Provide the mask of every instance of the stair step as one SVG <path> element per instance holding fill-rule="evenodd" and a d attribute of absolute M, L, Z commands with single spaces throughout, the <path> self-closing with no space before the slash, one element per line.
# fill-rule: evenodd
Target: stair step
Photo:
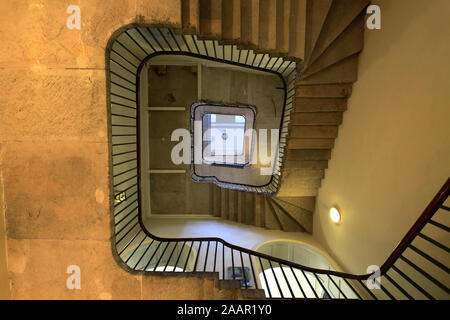
<path fill-rule="evenodd" d="M 199 0 L 200 2 L 199 13 L 200 11 L 200 37 L 203 38 L 208 37 L 206 38 L 220 39 L 222 30 L 222 0 Z"/>
<path fill-rule="evenodd" d="M 221 189 L 215 185 L 214 184 L 210 184 L 212 185 L 212 189 L 211 193 L 212 197 L 212 208 L 213 216 L 218 217 L 222 216 L 221 215 Z"/>
<path fill-rule="evenodd" d="M 332 84 L 328 85 L 306 85 L 298 86 L 296 92 L 296 97 L 315 98 L 348 98 L 351 94 L 352 88 L 352 84 Z"/>
<path fill-rule="evenodd" d="M 306 62 L 307 65 L 311 65 L 331 44 L 353 21 L 365 8 L 369 4 L 369 0 L 354 0 L 350 1 L 346 0 L 335 0 L 332 4 L 327 16 L 325 23 L 324 23 L 319 36 L 313 49 L 310 57 Z"/>
<path fill-rule="evenodd" d="M 291 122 L 290 120 L 291 125 L 340 125 L 342 122 L 342 112 L 320 112 L 316 113 L 310 112 L 305 113 L 293 113 L 291 116 Z"/>
<path fill-rule="evenodd" d="M 358 53 L 337 63 L 319 72 L 307 77 L 301 77 L 299 83 L 300 85 L 307 84 L 328 84 L 349 83 L 353 83 L 357 81 L 358 59 Z"/>
<path fill-rule="evenodd" d="M 289 31 L 289 56 L 299 58 L 297 59 L 304 60 L 305 58 L 305 43 L 306 31 L 307 15 L 306 17 L 307 9 L 307 0 L 292 0 L 290 6 L 291 16 L 290 14 Z"/>
<path fill-rule="evenodd" d="M 184 32 L 187 33 L 196 33 L 197 30 L 199 30 L 199 2 L 198 0 L 182 0 L 182 27 Z"/>
<path fill-rule="evenodd" d="M 275 211 L 271 202 L 270 197 L 266 197 L 266 208 L 265 212 L 266 222 L 265 227 L 270 230 L 283 230 L 283 226 L 278 216 Z"/>
<path fill-rule="evenodd" d="M 310 98 L 296 97 L 295 100 L 295 107 L 294 112 L 336 112 L 345 111 L 347 108 L 347 99 L 343 98 Z"/>
<path fill-rule="evenodd" d="M 265 225 L 265 196 L 261 194 L 255 194 L 254 209 L 254 214 L 255 216 L 254 221 L 254 225 L 258 227 L 264 227 Z"/>
<path fill-rule="evenodd" d="M 316 199 L 315 197 L 280 197 L 276 196 L 278 197 L 273 198 L 280 202 L 285 202 L 291 205 L 308 211 L 312 213 L 314 212 Z"/>
<path fill-rule="evenodd" d="M 221 193 L 220 197 L 221 201 L 221 207 L 220 205 L 221 213 L 221 218 L 224 219 L 228 219 L 229 215 L 228 213 L 229 211 L 229 194 L 227 189 L 222 189 L 222 188 L 220 189 Z"/>
<path fill-rule="evenodd" d="M 288 149 L 332 149 L 334 146 L 335 139 L 331 139 L 313 138 L 314 139 L 306 138 L 308 139 L 300 138 L 290 138 L 288 139 L 288 143 L 287 145 Z"/>
<path fill-rule="evenodd" d="M 215 281 L 215 286 L 219 289 L 236 289 L 241 288 L 241 281 L 239 280 L 226 280 L 220 279 Z"/>
<path fill-rule="evenodd" d="M 319 161 L 311 160 L 291 160 L 285 159 L 283 163 L 283 169 L 298 168 L 315 168 L 324 169 L 328 168 L 328 161 L 326 160 L 317 160 Z"/>
<path fill-rule="evenodd" d="M 305 50 L 305 60 L 307 60 L 310 56 L 322 29 L 322 28 L 332 4 L 333 0 L 317 0 L 315 1 L 308 1 L 307 6 L 307 20 L 306 27 Z"/>
<path fill-rule="evenodd" d="M 255 204 L 255 193 L 245 193 L 245 204 L 244 202 L 245 210 L 244 223 L 251 225 L 255 225 L 255 210 L 254 212 Z"/>
<path fill-rule="evenodd" d="M 272 206 L 276 215 L 277 215 L 278 219 L 282 225 L 283 231 L 290 232 L 301 232 L 305 231 L 305 228 L 286 211 L 282 208 L 274 201 L 272 199 L 271 204 Z"/>
<path fill-rule="evenodd" d="M 260 0 L 259 3 L 259 49 L 263 51 L 275 51 L 277 43 L 276 40 L 276 24 L 277 26 L 276 17 L 277 17 L 276 12 L 277 7 L 276 0 Z"/>
<path fill-rule="evenodd" d="M 237 195 L 237 219 L 236 217 L 237 222 L 242 223 L 246 223 L 245 214 L 246 205 L 245 207 L 246 196 L 246 192 L 238 192 Z"/>
<path fill-rule="evenodd" d="M 317 160 L 329 160 L 331 157 L 331 151 L 329 150 L 320 150 L 312 149 L 298 150 L 294 150 L 288 149 L 286 153 L 286 160 L 297 160 L 301 161 L 308 160 L 306 161 Z"/>
<path fill-rule="evenodd" d="M 289 52 L 290 34 L 290 23 L 291 11 L 290 7 L 291 3 L 291 0 L 277 0 L 276 3 L 276 51 L 282 54 L 286 54 Z"/>
<path fill-rule="evenodd" d="M 296 179 L 300 182 L 308 180 L 312 180 L 323 179 L 325 175 L 325 171 L 324 169 L 314 168 L 303 168 L 299 169 L 295 168 L 284 168 L 283 171 L 283 176 L 287 178 L 288 177 L 292 179 Z"/>
<path fill-rule="evenodd" d="M 259 0 L 241 0 L 241 42 L 245 45 L 253 47 L 257 47 L 259 38 Z"/>
<path fill-rule="evenodd" d="M 318 72 L 346 58 L 362 51 L 364 40 L 365 16 L 364 10 L 348 27 L 317 59 L 314 63 L 304 69 L 303 74 L 306 77 Z"/>
<path fill-rule="evenodd" d="M 229 202 L 228 211 L 228 220 L 235 221 L 237 221 L 238 207 L 238 191 L 234 190 L 229 190 L 228 193 L 229 197 L 228 204 Z"/>
<path fill-rule="evenodd" d="M 317 187 L 297 186 L 294 184 L 294 186 L 285 184 L 285 185 L 281 184 L 279 189 L 277 193 L 277 196 L 282 197 L 306 197 L 313 196 L 313 197 L 317 196 L 318 192 L 318 188 Z"/>
<path fill-rule="evenodd" d="M 275 198 L 273 201 L 292 217 L 295 221 L 302 226 L 303 230 L 311 234 L 312 232 L 313 214 L 312 212 L 285 202 L 278 200 Z"/>
<path fill-rule="evenodd" d="M 222 2 L 222 40 L 231 40 L 235 41 L 241 39 L 241 5 L 240 0 L 227 0 Z"/>
<path fill-rule="evenodd" d="M 293 138 L 336 138 L 338 134 L 338 126 L 318 125 L 291 125 L 290 132 L 289 136 Z"/>
<path fill-rule="evenodd" d="M 259 300 L 264 299 L 266 298 L 265 293 L 266 292 L 262 289 L 241 289 L 240 297 L 241 295 L 242 299 Z"/>
<path fill-rule="evenodd" d="M 319 179 L 309 179 L 301 181 L 299 181 L 295 178 L 295 175 L 290 175 L 284 174 L 282 178 L 282 183 L 284 184 L 283 188 L 290 188 L 296 190 L 294 189 L 301 188 L 312 188 L 310 189 L 316 188 L 320 188 L 322 179 L 318 178 Z"/>

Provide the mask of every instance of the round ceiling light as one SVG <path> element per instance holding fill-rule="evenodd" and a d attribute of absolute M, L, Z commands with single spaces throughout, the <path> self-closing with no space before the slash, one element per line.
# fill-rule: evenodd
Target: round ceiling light
<path fill-rule="evenodd" d="M 341 215 L 337 208 L 333 207 L 332 207 L 329 212 L 330 213 L 330 217 L 333 222 L 337 224 L 338 223 L 341 221 Z"/>

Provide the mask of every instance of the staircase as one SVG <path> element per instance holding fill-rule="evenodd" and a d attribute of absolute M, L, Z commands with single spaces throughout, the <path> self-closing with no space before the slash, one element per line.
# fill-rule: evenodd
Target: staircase
<path fill-rule="evenodd" d="M 294 98 L 294 109 L 291 115 L 289 127 L 281 129 L 289 131 L 281 175 L 281 184 L 276 196 L 254 195 L 232 190 L 214 190 L 211 201 L 214 216 L 238 222 L 276 230 L 312 232 L 312 213 L 314 209 L 314 200 L 325 174 L 334 144 L 352 89 L 352 85 L 357 79 L 358 56 L 363 48 L 365 13 L 369 0 L 228 0 L 182 0 L 182 13 L 183 33 L 196 33 L 200 39 L 216 39 L 222 44 L 231 44 L 241 48 L 251 48 L 260 53 L 267 53 L 273 56 L 280 56 L 297 62 L 298 73 L 295 90 L 288 92 L 287 99 Z"/>
<path fill-rule="evenodd" d="M 224 219 L 271 230 L 282 230 L 288 232 L 303 232 L 312 233 L 312 216 L 314 208 L 315 197 L 279 197 L 227 189 L 222 189 L 214 185 L 211 185 L 213 215 Z"/>

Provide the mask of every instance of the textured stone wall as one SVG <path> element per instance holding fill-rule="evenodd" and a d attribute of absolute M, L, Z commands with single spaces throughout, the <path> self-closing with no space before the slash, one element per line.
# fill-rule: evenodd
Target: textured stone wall
<path fill-rule="evenodd" d="M 237 291 L 226 289 L 214 294 L 214 277 L 178 277 L 133 275 L 122 269 L 113 257 L 111 244 L 110 191 L 108 145 L 105 59 L 105 50 L 109 39 L 117 29 L 133 22 L 181 26 L 181 0 L 79 0 L 75 1 L 59 0 L 2 0 L 0 4 L 1 20 L 0 37 L 2 41 L 0 52 L 0 172 L 3 182 L 1 213 L 6 223 L 6 256 L 11 297 L 15 299 L 74 299 L 204 298 L 234 298 Z M 81 269 L 81 290 L 67 290 L 66 285 L 66 267 L 77 264 Z M 66 27 L 67 7 L 72 4 L 79 5 L 81 12 L 81 30 L 70 30 Z"/>

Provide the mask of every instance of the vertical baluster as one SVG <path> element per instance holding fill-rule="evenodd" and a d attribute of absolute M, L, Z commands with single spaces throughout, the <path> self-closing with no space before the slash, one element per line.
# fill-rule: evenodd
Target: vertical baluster
<path fill-rule="evenodd" d="M 215 248 L 214 261 L 213 272 L 217 271 L 216 270 L 216 263 L 217 253 L 218 241 L 215 241 Z"/>
<path fill-rule="evenodd" d="M 414 300 L 412 296 L 410 295 L 396 282 L 387 274 L 385 274 L 385 276 L 396 288 L 406 296 L 408 300 Z"/>
<path fill-rule="evenodd" d="M 154 241 L 152 241 L 145 250 L 144 252 L 138 260 L 136 264 L 134 265 L 133 269 L 137 269 L 136 268 L 139 264 L 151 246 L 152 246 L 153 242 Z M 162 243 L 159 243 L 158 246 L 159 248 L 159 245 Z"/>
<path fill-rule="evenodd" d="M 145 271 L 150 264 L 153 258 L 159 249 L 162 243 L 163 242 L 159 242 L 159 243 L 157 247 L 150 258 L 148 262 L 144 268 L 143 270 Z"/>
<path fill-rule="evenodd" d="M 176 262 L 174 266 L 173 272 L 175 272 L 178 265 L 178 263 L 184 249 L 186 242 L 187 241 L 184 241 L 182 247 L 178 256 Z"/>
<path fill-rule="evenodd" d="M 269 294 L 269 298 L 273 298 L 272 297 L 268 281 L 267 280 L 265 273 L 265 271 L 262 264 L 261 259 L 262 258 L 258 257 L 261 269 L 262 270 L 263 276 L 266 286 L 267 289 Z"/>
<path fill-rule="evenodd" d="M 171 242 L 167 242 L 167 244 L 162 253 L 153 269 L 153 271 L 156 271 L 157 268 L 165 253 L 170 243 Z"/>
<path fill-rule="evenodd" d="M 178 242 L 174 242 L 174 245 L 172 250 L 166 263 L 164 267 L 163 272 L 165 272 L 167 267 L 169 264 L 170 260 L 172 257 L 173 253 L 174 253 L 176 248 L 178 244 Z"/>
<path fill-rule="evenodd" d="M 184 273 L 186 270 L 186 269 L 189 259 L 191 252 L 195 249 L 193 248 L 194 244 L 194 240 L 193 242 L 192 240 L 191 245 L 187 256 L 183 270 Z"/>
<path fill-rule="evenodd" d="M 334 285 L 342 295 L 345 299 L 347 299 L 346 295 L 344 293 L 341 289 L 335 282 L 330 275 L 327 275 L 328 277 Z"/>
<path fill-rule="evenodd" d="M 210 245 L 210 241 L 208 241 L 206 252 L 205 261 L 203 271 L 204 273 L 206 270 L 207 262 L 209 250 Z"/>
<path fill-rule="evenodd" d="M 245 288 L 248 289 L 247 281 L 245 271 L 243 259 L 241 250 L 240 252 L 239 250 L 241 262 L 242 267 L 242 271 L 244 279 Z"/>
<path fill-rule="evenodd" d="M 269 263 L 270 268 L 274 277 L 276 284 L 281 296 L 281 298 L 285 298 L 284 297 L 282 290 L 280 286 L 276 275 L 270 260 L 267 260 Z"/>
<path fill-rule="evenodd" d="M 324 291 L 329 297 L 331 300 L 332 298 L 332 296 L 330 292 L 328 292 L 328 291 L 323 284 L 320 278 L 318 277 L 316 273 L 313 273 L 318 282 Z"/>
<path fill-rule="evenodd" d="M 280 263 L 278 263 L 284 278 L 289 290 L 291 294 L 292 298 L 295 298 L 294 292 L 293 291 L 286 276 L 282 266 Z"/>
<path fill-rule="evenodd" d="M 197 265 L 201 251 L 202 241 L 199 241 L 199 247 L 195 261 L 194 265 L 193 272 L 196 272 Z"/>
<path fill-rule="evenodd" d="M 222 244 L 222 277 L 225 281 L 226 278 L 225 271 L 225 247 L 223 243 Z"/>
<path fill-rule="evenodd" d="M 235 280 L 235 276 L 234 263 L 234 259 L 233 250 L 234 249 L 230 248 L 231 250 L 231 254 L 232 270 L 233 280 Z"/>
<path fill-rule="evenodd" d="M 316 299 L 317 298 L 318 300 L 319 296 L 317 294 L 315 289 L 310 282 L 305 272 L 301 269 L 300 269 L 303 275 L 312 291 Z"/>
<path fill-rule="evenodd" d="M 304 291 L 294 271 L 292 267 L 290 267 L 290 269 L 297 283 L 297 284 L 301 291 L 304 298 L 307 299 L 307 296 Z"/>
<path fill-rule="evenodd" d="M 374 300 L 378 300 L 378 299 L 371 291 L 362 281 L 358 279 L 358 281 L 360 284 L 369 294 Z"/>
<path fill-rule="evenodd" d="M 257 290 L 258 288 L 258 286 L 256 277 L 254 269 L 252 260 L 252 256 L 249 254 L 248 254 L 251 267 L 251 269 L 254 281 L 255 287 Z"/>
<path fill-rule="evenodd" d="M 342 278 L 345 282 L 347 285 L 358 298 L 360 300 L 362 300 L 362 298 L 359 294 L 347 280 L 348 279 Z"/>

